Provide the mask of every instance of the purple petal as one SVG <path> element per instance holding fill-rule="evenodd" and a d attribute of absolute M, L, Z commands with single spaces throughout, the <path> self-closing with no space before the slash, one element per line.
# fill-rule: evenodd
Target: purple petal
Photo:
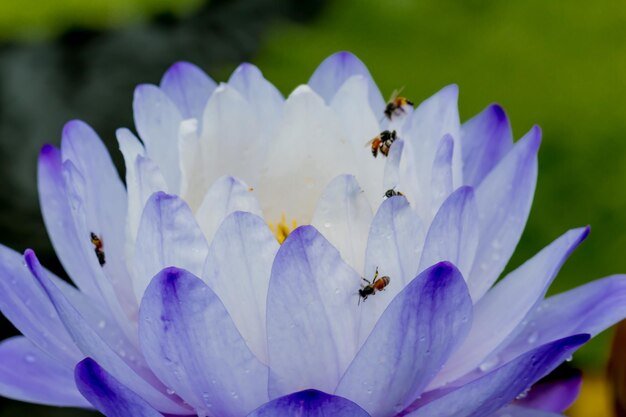
<path fill-rule="evenodd" d="M 175 104 L 183 118 L 194 118 L 201 121 L 204 109 L 211 94 L 217 85 L 205 72 L 195 65 L 187 62 L 177 62 L 170 67 L 163 76 L 160 83 L 160 88 L 171 100 Z"/>
<path fill-rule="evenodd" d="M 131 340 L 136 340 L 136 335 L 129 320 L 136 320 L 138 306 L 129 284 L 131 280 L 126 268 L 125 255 L 118 247 L 111 247 L 115 242 L 110 241 L 108 233 L 102 229 L 89 207 L 94 201 L 88 188 L 86 179 L 71 161 L 67 159 L 64 163 L 63 172 L 66 184 L 67 196 L 77 233 L 79 248 L 85 256 L 91 277 L 95 282 L 98 288 L 99 294 L 92 298 L 98 303 L 102 300 L 105 304 L 102 309 L 110 311 L 119 325 L 126 333 Z M 98 255 L 91 236 L 93 232 L 101 240 L 105 257 L 101 259 Z"/>
<path fill-rule="evenodd" d="M 453 191 L 453 163 L 454 139 L 448 133 L 440 139 L 434 158 L 431 176 L 431 210 L 433 214 L 437 212 L 442 203 Z"/>
<path fill-rule="evenodd" d="M 338 52 L 325 59 L 318 67 L 308 81 L 308 85 L 329 104 L 336 93 L 346 80 L 355 75 L 362 75 L 368 80 L 369 90 L 369 99 L 370 105 L 375 115 L 383 116 L 385 105 L 385 101 L 372 78 L 370 73 L 365 65 L 355 56 L 348 52 Z"/>
<path fill-rule="evenodd" d="M 425 205 L 421 210 L 425 220 L 433 217 L 430 211 L 430 194 L 432 170 L 435 158 L 441 139 L 447 134 L 451 136 L 454 142 L 454 152 L 452 156 L 452 176 L 453 188 L 460 186 L 462 177 L 462 167 L 460 135 L 460 123 L 458 109 L 458 87 L 453 84 L 442 89 L 420 104 L 409 118 L 402 130 L 401 136 L 405 141 L 410 142 L 416 167 L 419 184 L 419 188 L 429 197 L 423 201 Z"/>
<path fill-rule="evenodd" d="M 463 124 L 461 132 L 463 159 L 463 183 L 475 187 L 479 185 L 487 174 L 494 168 L 513 146 L 512 130 L 507 116 L 503 109 L 497 104 L 492 104 L 479 114 Z"/>
<path fill-rule="evenodd" d="M 0 395 L 17 400 L 22 401 L 56 406 L 89 408 L 90 405 L 77 390 L 73 380 L 72 368 L 68 367 L 38 348 L 26 338 L 18 336 L 6 339 L 0 343 L 0 389 Z"/>
<path fill-rule="evenodd" d="M 344 398 L 338 396 L 330 395 L 320 391 L 309 389 L 284 396 L 270 401 L 248 415 L 247 417 L 325 417 L 329 416 L 338 417 L 369 417 L 369 414 L 356 404 Z"/>
<path fill-rule="evenodd" d="M 162 414 L 158 412 L 153 408 L 137 394 L 121 383 L 100 366 L 92 358 L 87 358 L 76 365 L 74 373 L 76 384 L 81 393 L 90 401 L 93 406 L 108 417 L 162 417 Z"/>
<path fill-rule="evenodd" d="M 481 298 L 498 278 L 513 252 L 520 238 L 528 217 L 535 189 L 537 174 L 537 154 L 541 133 L 539 127 L 534 127 L 529 133 L 516 143 L 514 147 L 484 179 L 476 191 L 476 199 L 481 220 L 480 229 L 480 242 L 476 258 L 468 283 L 472 297 L 475 301 Z"/>
<path fill-rule="evenodd" d="M 196 217 L 206 239 L 211 243 L 217 230 L 227 216 L 236 211 L 242 211 L 249 212 L 258 216 L 262 216 L 263 214 L 256 198 L 250 187 L 242 181 L 232 176 L 223 176 L 215 181 L 205 195 L 201 204 L 196 213 Z"/>
<path fill-rule="evenodd" d="M 131 288 L 125 258 L 127 199 L 126 191 L 103 143 L 93 129 L 83 122 L 75 120 L 66 124 L 64 128 L 61 149 L 66 190 L 68 200 L 82 252 L 89 257 L 90 275 L 95 279 L 103 298 L 115 313 L 120 323 L 127 328 L 128 317 L 135 317 L 137 308 Z M 91 233 L 95 233 L 104 244 L 105 264 L 97 256 L 90 238 Z"/>
<path fill-rule="evenodd" d="M 6 247 L 0 245 L 0 309 L 7 319 L 36 345 L 56 359 L 60 365 L 71 367 L 80 359 L 81 355 L 65 329 L 49 299 L 33 278 L 28 268 L 24 263 L 23 256 Z"/>
<path fill-rule="evenodd" d="M 556 414 L 551 412 L 529 408 L 513 405 L 509 405 L 505 407 L 490 415 L 489 417 L 565 417 L 560 414 Z"/>
<path fill-rule="evenodd" d="M 418 216 L 411 208 L 405 198 L 401 196 L 395 196 L 384 201 L 379 208 L 372 222 L 367 244 L 365 264 L 365 278 L 372 280 L 377 266 L 382 276 L 386 275 L 391 278 L 391 282 L 387 287 L 384 293 L 367 299 L 367 314 L 363 313 L 365 309 L 360 309 L 361 316 L 359 334 L 359 343 L 363 343 L 370 333 L 376 322 L 391 301 L 417 274 L 423 242 L 423 230 Z"/>
<path fill-rule="evenodd" d="M 562 377 L 549 375 L 541 381 L 533 385 L 526 395 L 516 401 L 518 405 L 528 408 L 541 410 L 558 413 L 565 411 L 575 402 L 579 395 L 582 383 L 582 375 L 580 371 L 576 371 Z M 554 373 L 559 372 L 558 368 Z"/>
<path fill-rule="evenodd" d="M 450 261 L 458 267 L 464 277 L 469 276 L 469 271 L 473 262 L 478 242 L 478 219 L 476 203 L 474 197 L 473 188 L 464 186 L 458 189 L 446 199 L 434 218 L 428 231 L 424 245 L 424 251 L 421 258 L 419 270 L 420 272 L 439 261 Z"/>
<path fill-rule="evenodd" d="M 94 227 L 97 232 L 106 232 L 107 237 L 111 244 L 111 251 L 116 252 L 115 245 L 123 243 L 127 201 L 125 188 L 106 148 L 97 134 L 90 126 L 79 120 L 69 121 L 63 128 L 61 151 L 63 162 L 70 160 L 84 179 L 86 188 L 90 194 L 81 196 L 84 204 L 89 223 Z M 116 250 L 121 252 L 121 248 Z"/>
<path fill-rule="evenodd" d="M 141 361 L 141 355 L 123 340 L 111 340 L 103 337 L 98 333 L 106 329 L 100 328 L 100 324 L 94 325 L 88 322 L 73 304 L 48 277 L 32 251 L 26 251 L 25 258 L 28 267 L 50 299 L 63 323 L 77 346 L 85 356 L 91 356 L 124 385 L 131 387 L 143 398 L 156 408 L 167 412 L 183 414 L 189 410 L 175 402 L 177 398 L 168 398 L 165 394 L 165 389 Z M 110 346 L 116 346 L 116 351 Z"/>
<path fill-rule="evenodd" d="M 372 415 L 391 415 L 404 409 L 419 395 L 444 364 L 450 354 L 460 343 L 467 334 L 471 322 L 472 304 L 466 285 L 459 271 L 451 263 L 443 262 L 433 266 L 415 278 L 393 300 L 378 321 L 372 332 L 342 378 L 336 390 L 337 394 L 355 401 Z M 367 310 L 369 304 L 365 303 L 360 307 Z"/>
<path fill-rule="evenodd" d="M 170 266 L 175 266 L 186 269 L 195 275 L 201 275 L 208 250 L 208 245 L 199 227 L 191 210 L 181 198 L 161 192 L 157 192 L 150 197 L 143 211 L 136 242 L 135 253 L 135 278 L 133 282 L 136 296 L 140 300 L 146 288 L 156 274 L 164 268 Z"/>
<path fill-rule="evenodd" d="M 363 267 L 368 234 L 373 215 L 370 205 L 355 177 L 351 175 L 342 175 L 335 178 L 325 189 L 316 207 L 311 224 L 319 230 L 330 243 L 338 249 L 344 260 L 356 270 L 361 271 Z"/>
<path fill-rule="evenodd" d="M 545 299 L 532 313 L 521 330 L 511 342 L 498 353 L 504 359 L 516 356 L 534 347 L 569 334 L 582 333 L 588 333 L 594 336 L 614 324 L 626 317 L 626 275 L 617 275 L 592 282 L 569 291 Z"/>
<path fill-rule="evenodd" d="M 153 280 L 146 291 L 140 307 L 140 320 L 139 331 L 142 349 L 148 363 L 162 381 L 195 409 L 198 414 L 231 417 L 245 415 L 268 400 L 267 389 L 268 369 L 250 351 L 220 300 L 211 289 L 191 273 L 174 267 L 163 269 Z"/>
<path fill-rule="evenodd" d="M 534 307 L 539 304 L 563 263 L 588 234 L 589 228 L 580 228 L 567 232 L 502 280 L 475 305 L 472 328 L 462 347 L 455 353 L 437 378 L 438 383 L 449 382 L 476 368 L 510 336 L 527 317 Z"/>
<path fill-rule="evenodd" d="M 148 155 L 158 165 L 166 180 L 169 190 L 175 193 L 179 190 L 181 178 L 178 141 L 180 125 L 183 119 L 178 109 L 165 93 L 155 86 L 146 84 L 137 86 L 134 95 L 133 106 L 135 125 L 140 137 L 143 141 Z"/>
<path fill-rule="evenodd" d="M 337 383 L 357 351 L 357 307 L 360 278 L 341 258 L 337 250 L 311 226 L 303 226 L 293 231 L 279 249 L 273 265 L 268 294 L 267 323 L 270 376 L 269 387 L 270 399 L 301 389 L 312 388 L 333 392 Z"/>
<path fill-rule="evenodd" d="M 454 389 L 432 401 L 421 406 L 413 412 L 402 414 L 410 417 L 475 417 L 488 415 L 499 409 L 513 400 L 539 379 L 547 374 L 568 357 L 576 349 L 589 340 L 589 335 L 582 334 L 569 337 L 544 345 L 529 352 L 471 382 Z"/>
<path fill-rule="evenodd" d="M 262 362 L 267 363 L 266 303 L 272 264 L 280 246 L 262 218 L 248 212 L 235 212 L 226 218 L 217 232 L 210 247 L 204 268 L 203 279 L 218 296 L 230 314 L 235 324 L 252 351 Z"/>
<path fill-rule="evenodd" d="M 251 105 L 257 117 L 259 122 L 263 127 L 264 133 L 268 135 L 272 133 L 281 118 L 284 99 L 282 95 L 273 84 L 266 80 L 259 69 L 254 65 L 247 63 L 243 63 L 236 69 L 228 80 L 228 84 L 240 93 Z"/>
<path fill-rule="evenodd" d="M 90 239 L 88 235 L 79 237 L 68 199 L 67 191 L 64 178 L 60 151 L 49 145 L 45 145 L 42 149 L 39 157 L 38 180 L 38 186 L 40 202 L 42 213 L 47 230 L 55 250 L 65 270 L 80 289 L 84 293 L 96 300 L 101 300 L 100 291 L 92 273 L 93 251 L 88 254 L 84 249 L 84 242 Z"/>

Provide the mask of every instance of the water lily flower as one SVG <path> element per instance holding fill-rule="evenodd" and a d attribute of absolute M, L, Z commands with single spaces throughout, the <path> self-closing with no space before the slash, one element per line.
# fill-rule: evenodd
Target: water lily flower
<path fill-rule="evenodd" d="M 54 249 L 76 288 L 45 270 L 30 249 L 23 256 L 5 247 L 0 248 L 0 310 L 23 334 L 0 344 L 0 394 L 11 398 L 49 405 L 95 408 L 110 417 L 143 416 L 366 416 L 379 417 L 552 416 L 572 401 L 554 403 L 549 391 L 538 396 L 532 387 L 591 337 L 626 316 L 626 279 L 622 276 L 609 277 L 546 299 L 545 293 L 565 259 L 589 233 L 586 227 L 570 230 L 497 283 L 524 230 L 535 188 L 540 131 L 536 126 L 514 144 L 507 115 L 495 104 L 462 125 L 459 120 L 456 85 L 446 87 L 414 108 L 406 98 L 390 109 L 364 65 L 354 56 L 343 51 L 324 60 L 306 85 L 299 86 L 285 99 L 254 65 L 241 64 L 226 83 L 217 84 L 193 64 L 177 63 L 166 72 L 159 85 L 140 85 L 135 92 L 133 106 L 137 136 L 123 128 L 116 133 L 126 166 L 125 186 L 97 134 L 85 123 L 71 120 L 63 130 L 61 147 L 45 146 L 40 153 L 38 182 L 42 212 Z"/>

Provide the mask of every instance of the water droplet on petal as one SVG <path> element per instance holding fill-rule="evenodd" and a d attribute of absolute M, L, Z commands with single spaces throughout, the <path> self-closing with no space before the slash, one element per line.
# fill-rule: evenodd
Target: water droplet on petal
<path fill-rule="evenodd" d="M 482 372 L 487 372 L 493 369 L 497 366 L 499 362 L 499 358 L 496 356 L 492 357 L 494 358 L 490 358 L 480 364 L 479 369 Z"/>
<path fill-rule="evenodd" d="M 24 357 L 24 360 L 29 363 L 34 363 L 36 360 L 36 358 L 32 355 L 29 354 Z"/>
<path fill-rule="evenodd" d="M 528 392 L 529 394 L 531 388 L 530 387 L 526 389 L 517 396 L 516 397 L 517 400 L 520 400 L 526 398 L 528 396 Z"/>

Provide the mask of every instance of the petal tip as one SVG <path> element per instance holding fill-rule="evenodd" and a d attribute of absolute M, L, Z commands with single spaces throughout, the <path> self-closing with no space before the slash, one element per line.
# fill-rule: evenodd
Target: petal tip
<path fill-rule="evenodd" d="M 30 271 L 33 276 L 39 281 L 41 281 L 40 274 L 40 270 L 41 266 L 37 257 L 34 251 L 30 248 L 25 250 L 23 257 L 26 265 Z"/>
<path fill-rule="evenodd" d="M 54 146 L 50 144 L 44 144 L 41 148 L 40 153 L 40 157 L 48 157 L 57 153 L 58 149 Z"/>
<path fill-rule="evenodd" d="M 504 109 L 500 104 L 496 103 L 492 103 L 492 104 L 488 106 L 487 111 L 489 111 L 498 122 L 504 122 L 509 119 Z"/>
<path fill-rule="evenodd" d="M 443 261 L 436 264 L 431 267 L 431 273 L 434 277 L 438 278 L 442 278 L 449 275 L 453 273 L 457 270 L 456 266 L 452 263 L 448 261 Z"/>

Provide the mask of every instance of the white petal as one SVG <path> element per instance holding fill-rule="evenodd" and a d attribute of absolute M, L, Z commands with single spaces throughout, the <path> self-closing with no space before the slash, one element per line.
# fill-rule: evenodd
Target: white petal
<path fill-rule="evenodd" d="M 139 85 L 135 90 L 133 106 L 136 129 L 144 143 L 148 156 L 157 163 L 165 178 L 170 190 L 177 193 L 180 188 L 180 177 L 178 135 L 182 117 L 177 107 L 164 92 L 155 85 Z"/>
<path fill-rule="evenodd" d="M 356 75 L 348 79 L 336 93 L 330 105 L 341 122 L 345 134 L 353 145 L 352 151 L 356 158 L 357 170 L 354 174 L 365 191 L 369 201 L 377 206 L 382 200 L 381 196 L 384 192 L 382 184 L 385 161 L 385 157 L 374 158 L 369 147 L 366 143 L 380 133 L 379 123 L 371 108 L 368 104 L 368 80 L 362 75 Z"/>
<path fill-rule="evenodd" d="M 365 251 L 370 224 L 373 216 L 370 206 L 363 192 L 355 178 L 349 175 L 343 175 L 336 178 L 328 185 L 317 205 L 311 224 L 319 231 L 339 250 L 345 262 L 361 273 L 364 265 Z"/>
<path fill-rule="evenodd" d="M 228 84 L 239 92 L 248 102 L 252 107 L 262 128 L 263 134 L 268 138 L 276 128 L 282 114 L 284 99 L 281 93 L 277 90 L 275 86 L 264 78 L 260 70 L 252 64 L 244 63 L 239 66 L 233 73 L 229 79 Z"/>
<path fill-rule="evenodd" d="M 196 214 L 197 221 L 207 241 L 211 242 L 216 231 L 228 215 L 236 211 L 243 211 L 252 213 L 259 216 L 262 216 L 261 210 L 251 188 L 242 181 L 230 176 L 225 176 L 218 179 L 211 187 L 206 194 L 201 205 Z"/>
<path fill-rule="evenodd" d="M 350 140 L 345 135 L 335 115 L 308 86 L 299 86 L 286 101 L 283 119 L 275 137 L 270 145 L 267 159 L 258 189 L 262 209 L 266 219 L 271 222 L 279 220 L 284 213 L 288 219 L 295 219 L 298 224 L 306 224 L 310 222 L 315 205 L 325 187 L 335 176 L 348 172 L 356 172 Z"/>

